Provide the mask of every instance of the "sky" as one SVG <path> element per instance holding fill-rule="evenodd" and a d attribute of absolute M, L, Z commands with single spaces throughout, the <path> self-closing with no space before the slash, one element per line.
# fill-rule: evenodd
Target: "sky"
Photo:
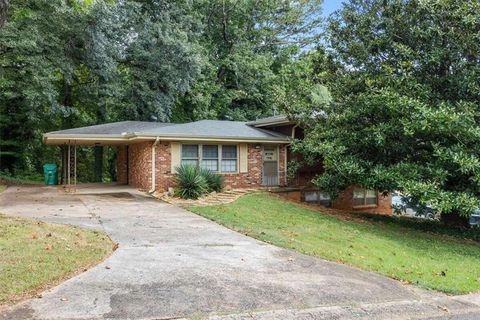
<path fill-rule="evenodd" d="M 329 14 L 336 10 L 340 8 L 343 1 L 341 0 L 324 0 L 323 5 L 323 16 L 327 17 Z"/>

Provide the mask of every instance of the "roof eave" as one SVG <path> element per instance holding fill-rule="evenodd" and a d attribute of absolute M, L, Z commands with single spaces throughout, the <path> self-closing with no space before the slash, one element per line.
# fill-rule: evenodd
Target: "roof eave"
<path fill-rule="evenodd" d="M 176 141 L 218 141 L 245 142 L 249 142 L 256 143 L 254 142 L 275 143 L 290 143 L 290 139 L 287 137 L 271 137 L 265 138 L 243 137 L 238 136 L 234 137 L 205 136 L 199 135 L 194 136 L 186 135 L 168 135 L 164 134 L 160 135 L 147 135 L 143 134 L 135 137 L 138 139 L 143 139 L 147 138 L 154 139 L 158 136 L 161 140 Z"/>
<path fill-rule="evenodd" d="M 105 135 L 83 134 L 43 134 L 43 142 L 46 144 L 50 144 L 55 145 L 68 143 L 68 141 L 80 143 L 84 142 L 95 143 L 95 141 L 98 143 L 109 144 L 107 143 L 117 144 L 123 142 L 125 143 L 139 141 L 146 141 L 158 139 L 162 140 L 173 141 L 216 141 L 221 142 L 225 141 L 234 142 L 246 142 L 257 143 L 261 142 L 266 143 L 277 143 L 286 144 L 290 143 L 290 139 L 287 137 L 272 137 L 264 138 L 242 137 L 229 137 L 207 136 L 192 136 L 186 135 L 148 134 L 127 133 L 129 134 L 117 135 Z"/>
<path fill-rule="evenodd" d="M 266 119 L 268 120 L 263 119 L 247 122 L 247 126 L 248 125 L 259 128 L 260 127 L 276 126 L 280 125 L 284 125 L 295 124 L 295 121 L 293 121 L 289 120 L 286 116 L 284 117 L 279 117 L 275 119 Z"/>

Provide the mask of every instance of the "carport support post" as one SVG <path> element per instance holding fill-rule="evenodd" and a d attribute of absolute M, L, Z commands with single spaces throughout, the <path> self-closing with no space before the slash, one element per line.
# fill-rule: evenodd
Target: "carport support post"
<path fill-rule="evenodd" d="M 160 138 L 158 136 L 152 146 L 151 152 L 152 150 L 151 158 L 151 188 L 149 191 L 149 193 L 151 193 L 155 192 L 156 188 L 156 147 L 159 142 L 160 142 Z"/>
<path fill-rule="evenodd" d="M 76 193 L 77 177 L 77 144 L 75 140 L 74 149 L 74 190 Z"/>
<path fill-rule="evenodd" d="M 66 163 L 67 161 L 66 150 L 66 144 L 64 144 L 61 146 L 62 160 L 62 165 L 61 169 L 62 169 L 61 183 L 64 187 L 66 184 L 67 171 L 67 167 Z"/>
<path fill-rule="evenodd" d="M 67 186 L 68 190 L 70 188 L 70 184 L 71 180 L 70 181 L 71 173 L 70 167 L 71 165 L 71 149 L 70 140 L 69 139 L 68 144 L 67 167 Z"/>

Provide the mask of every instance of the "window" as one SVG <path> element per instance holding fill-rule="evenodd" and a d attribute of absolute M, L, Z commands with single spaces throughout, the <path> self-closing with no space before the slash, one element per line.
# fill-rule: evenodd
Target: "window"
<path fill-rule="evenodd" d="M 377 192 L 374 190 L 355 188 L 353 194 L 353 206 L 366 206 L 377 205 Z"/>
<path fill-rule="evenodd" d="M 218 146 L 216 145 L 203 145 L 202 148 L 202 154 L 201 167 L 212 171 L 218 171 Z"/>
<path fill-rule="evenodd" d="M 182 164 L 199 166 L 206 169 L 216 172 L 222 172 L 226 173 L 237 172 L 237 165 L 238 161 L 237 156 L 237 145 L 186 145 L 182 145 L 181 162 Z"/>
<path fill-rule="evenodd" d="M 221 171 L 224 172 L 236 172 L 237 170 L 237 146 L 235 145 L 223 145 L 222 148 L 222 158 Z"/>
<path fill-rule="evenodd" d="M 182 156 L 181 163 L 184 165 L 193 165 L 197 166 L 199 158 L 198 145 L 182 145 Z"/>
<path fill-rule="evenodd" d="M 304 195 L 305 202 L 312 203 L 317 203 L 321 205 L 326 207 L 330 207 L 331 205 L 331 199 L 329 195 L 328 194 L 321 191 L 306 191 Z"/>

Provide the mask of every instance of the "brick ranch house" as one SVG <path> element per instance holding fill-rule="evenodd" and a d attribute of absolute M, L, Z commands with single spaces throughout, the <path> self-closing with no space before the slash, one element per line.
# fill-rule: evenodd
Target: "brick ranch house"
<path fill-rule="evenodd" d="M 175 187 L 175 178 L 176 168 L 182 163 L 202 166 L 223 175 L 226 189 L 253 188 L 275 188 L 283 192 L 285 196 L 298 201 L 315 202 L 338 209 L 391 214 L 391 197 L 382 195 L 378 192 L 353 186 L 344 191 L 337 199 L 331 201 L 327 194 L 315 189 L 310 182 L 313 177 L 322 172 L 322 165 L 300 168 L 294 177 L 287 177 L 287 168 L 289 163 L 302 157 L 290 151 L 289 145 L 292 139 L 303 139 L 303 129 L 282 115 L 249 122 L 206 120 L 180 124 L 154 122 L 126 121 L 50 132 L 43 135 L 44 143 L 52 145 L 106 145 L 115 146 L 117 150 L 116 170 L 118 183 L 127 184 L 142 190 L 152 192 L 165 192 Z M 70 167 L 63 162 L 62 168 Z"/>

